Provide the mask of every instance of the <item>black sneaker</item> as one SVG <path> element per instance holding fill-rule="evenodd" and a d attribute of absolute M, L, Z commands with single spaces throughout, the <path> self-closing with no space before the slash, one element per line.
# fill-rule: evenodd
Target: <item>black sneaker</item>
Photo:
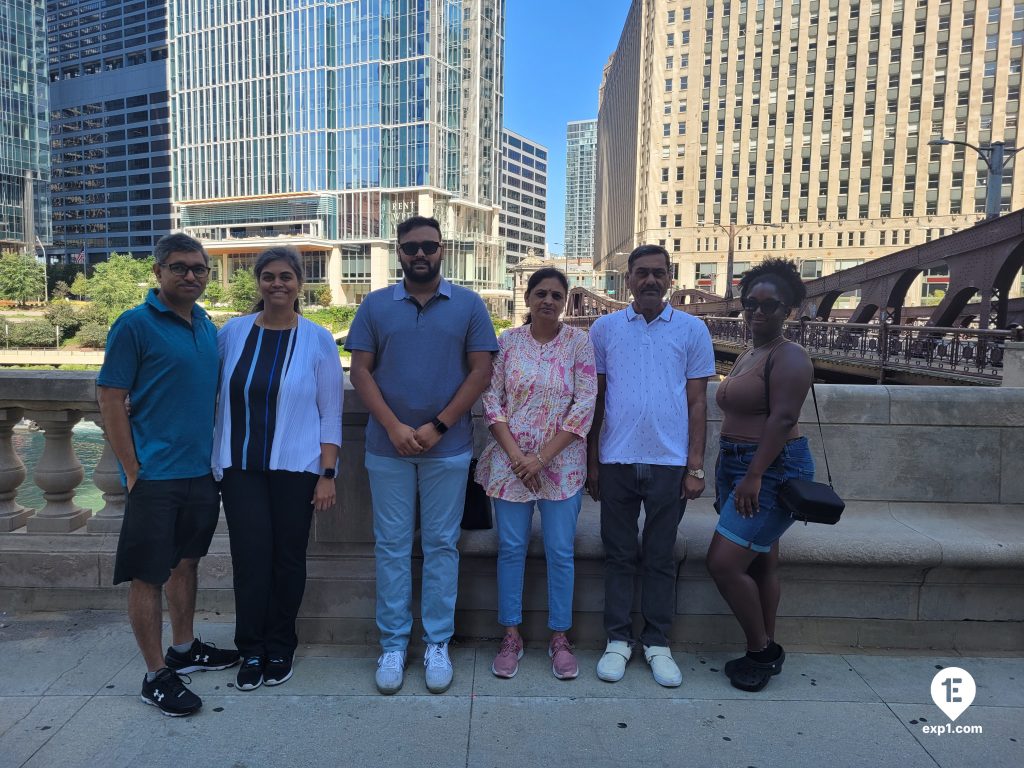
<path fill-rule="evenodd" d="M 257 689 L 264 681 L 264 669 L 261 657 L 257 656 L 252 656 L 246 658 L 238 671 L 236 679 L 236 689 L 246 691 Z"/>
<path fill-rule="evenodd" d="M 209 671 L 222 670 L 233 666 L 239 662 L 240 656 L 237 650 L 218 649 L 215 645 L 203 642 L 197 637 L 188 652 L 180 653 L 169 647 L 165 655 L 165 663 L 167 667 L 181 674 L 186 674 L 198 671 Z"/>
<path fill-rule="evenodd" d="M 263 681 L 266 685 L 271 686 L 279 685 L 290 679 L 293 673 L 292 664 L 292 660 L 281 657 L 271 657 L 266 664 L 263 671 Z"/>
<path fill-rule="evenodd" d="M 181 717 L 193 714 L 202 707 L 202 700 L 187 688 L 175 671 L 164 667 L 157 674 L 153 681 L 149 681 L 145 676 L 140 697 L 143 702 L 156 707 L 166 716 Z"/>

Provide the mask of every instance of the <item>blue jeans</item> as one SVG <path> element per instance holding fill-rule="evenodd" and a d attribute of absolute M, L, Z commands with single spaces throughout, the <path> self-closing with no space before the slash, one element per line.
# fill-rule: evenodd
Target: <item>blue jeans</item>
<path fill-rule="evenodd" d="M 566 631 L 572 626 L 572 607 L 574 584 L 574 537 L 582 500 L 582 489 L 569 499 L 514 502 L 493 498 L 499 542 L 497 573 L 499 605 L 498 620 L 503 627 L 516 626 L 522 623 L 522 597 L 526 556 L 535 504 L 540 509 L 547 573 L 548 601 L 548 627 L 553 631 Z"/>
<path fill-rule="evenodd" d="M 411 558 L 415 527 L 417 493 L 420 500 L 420 525 L 423 560 L 421 611 L 425 643 L 447 642 L 454 633 L 454 613 L 457 595 L 459 555 L 457 544 L 459 538 L 471 452 L 451 457 L 384 457 L 366 452 L 365 463 L 370 482 L 374 522 L 376 573 L 376 618 L 384 651 L 404 651 L 408 645 L 412 624 L 412 569 Z"/>
<path fill-rule="evenodd" d="M 757 444 L 737 443 L 723 439 L 720 444 L 720 451 L 716 468 L 716 507 L 721 515 L 716 530 L 720 535 L 742 547 L 763 553 L 768 552 L 794 521 L 778 504 L 779 489 L 785 480 L 795 478 L 813 480 L 815 468 L 806 437 L 800 437 L 786 443 L 782 451 L 763 474 L 758 501 L 758 510 L 751 518 L 742 517 L 736 510 L 733 492 L 735 487 L 747 472 L 757 448 Z"/>

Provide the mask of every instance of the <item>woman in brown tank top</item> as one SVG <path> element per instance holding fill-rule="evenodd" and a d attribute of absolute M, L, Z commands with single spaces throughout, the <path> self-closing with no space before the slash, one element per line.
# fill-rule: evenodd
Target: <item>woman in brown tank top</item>
<path fill-rule="evenodd" d="M 707 568 L 745 633 L 747 654 L 725 664 L 725 673 L 736 688 L 759 692 L 781 669 L 786 653 L 774 640 L 780 589 L 777 571 L 779 538 L 794 521 L 778 505 L 778 490 L 788 478 L 814 479 L 814 466 L 805 437 L 800 436 L 797 424 L 800 411 L 813 377 L 813 367 L 803 347 L 783 337 L 784 322 L 792 309 L 798 308 L 807 293 L 793 261 L 770 258 L 745 274 L 740 285 L 743 315 L 750 329 L 754 345 L 737 359 L 732 371 L 718 387 L 715 400 L 724 413 L 719 457 L 716 468 L 716 508 L 721 515 L 707 555 Z"/>

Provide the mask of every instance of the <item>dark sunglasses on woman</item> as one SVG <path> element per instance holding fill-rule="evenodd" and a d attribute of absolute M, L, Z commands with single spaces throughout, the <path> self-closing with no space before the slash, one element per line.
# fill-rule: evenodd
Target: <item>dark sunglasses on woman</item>
<path fill-rule="evenodd" d="M 782 301 L 770 298 L 759 301 L 753 298 L 746 298 L 741 301 L 744 310 L 751 313 L 755 312 L 760 308 L 763 314 L 768 315 L 775 313 L 781 307 L 786 306 Z"/>

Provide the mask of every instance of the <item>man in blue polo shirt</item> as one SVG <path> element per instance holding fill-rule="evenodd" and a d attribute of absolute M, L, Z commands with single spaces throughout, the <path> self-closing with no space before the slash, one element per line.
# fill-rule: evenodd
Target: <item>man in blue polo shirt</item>
<path fill-rule="evenodd" d="M 159 288 L 150 291 L 144 303 L 121 314 L 109 332 L 104 363 L 97 379 L 99 403 L 108 440 L 120 464 L 127 489 L 127 502 L 115 559 L 114 584 L 129 581 L 128 618 L 148 669 L 140 698 L 170 716 L 190 715 L 201 707 L 202 701 L 183 684 L 178 674 L 231 667 L 238 662 L 238 651 L 217 648 L 195 637 L 193 624 L 196 596 L 198 559 L 206 554 L 219 517 L 219 495 L 211 473 L 212 438 L 219 366 L 215 326 L 196 302 L 209 280 L 208 257 L 200 243 L 184 234 L 161 237 L 154 249 L 154 272 Z M 162 591 L 166 592 L 172 628 L 172 646 L 162 653 Z M 130 417 L 125 400 L 130 397 Z"/>
<path fill-rule="evenodd" d="M 429 691 L 440 694 L 450 686 L 453 673 L 447 646 L 454 630 L 459 555 L 457 546 L 472 448 L 471 407 L 490 382 L 492 353 L 497 352 L 497 341 L 488 312 L 478 294 L 442 279 L 440 272 L 444 250 L 438 221 L 418 216 L 402 222 L 397 228 L 399 257 L 405 280 L 370 293 L 359 307 L 345 345 L 352 353 L 351 382 L 371 415 L 367 429 L 365 462 L 370 481 L 374 521 L 377 595 L 376 616 L 381 635 L 382 652 L 375 678 L 380 693 L 392 694 L 401 689 L 412 622 L 411 602 L 412 590 L 411 558 L 418 492 L 423 565 L 421 614 L 427 648 L 424 659 L 426 684 Z"/>

